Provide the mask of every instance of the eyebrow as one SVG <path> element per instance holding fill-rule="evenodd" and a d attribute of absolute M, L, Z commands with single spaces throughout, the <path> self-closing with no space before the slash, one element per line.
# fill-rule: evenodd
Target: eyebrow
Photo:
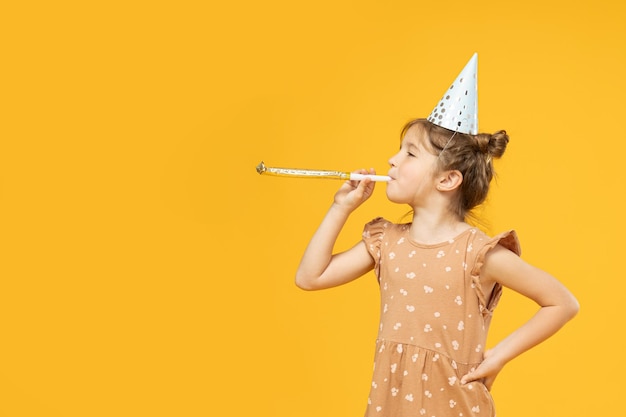
<path fill-rule="evenodd" d="M 420 147 L 417 145 L 411 142 L 407 142 L 406 144 L 407 148 L 412 149 L 413 149 L 419 152 L 420 151 Z"/>

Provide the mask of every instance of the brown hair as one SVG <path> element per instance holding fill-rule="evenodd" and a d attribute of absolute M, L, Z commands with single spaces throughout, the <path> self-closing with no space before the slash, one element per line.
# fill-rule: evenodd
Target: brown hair
<path fill-rule="evenodd" d="M 438 157 L 438 167 L 439 171 L 458 170 L 464 177 L 452 209 L 463 221 L 471 210 L 485 201 L 489 190 L 490 183 L 494 175 L 493 158 L 500 158 L 506 149 L 509 139 L 506 131 L 500 130 L 492 134 L 480 133 L 474 135 L 455 132 L 433 124 L 425 119 L 416 119 L 409 122 L 402 128 L 401 139 L 412 126 L 419 125 L 424 135 L 425 146 L 430 152 Z"/>

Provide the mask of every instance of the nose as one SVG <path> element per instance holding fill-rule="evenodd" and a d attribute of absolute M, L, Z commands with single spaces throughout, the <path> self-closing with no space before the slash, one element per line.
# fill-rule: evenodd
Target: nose
<path fill-rule="evenodd" d="M 396 158 L 397 154 L 394 154 L 393 156 L 389 158 L 388 163 L 390 166 L 391 167 L 395 167 L 396 165 L 394 161 L 395 161 L 395 156 Z"/>

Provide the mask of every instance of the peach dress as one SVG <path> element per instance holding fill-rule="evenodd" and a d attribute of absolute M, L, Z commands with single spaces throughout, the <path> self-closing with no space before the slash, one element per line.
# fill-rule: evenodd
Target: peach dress
<path fill-rule="evenodd" d="M 515 231 L 509 231 L 492 238 L 475 228 L 468 229 L 453 239 L 442 243 L 425 245 L 412 240 L 409 235 L 410 224 L 395 224 L 379 217 L 366 225 L 362 237 L 375 263 L 375 272 L 379 281 L 381 297 L 380 324 L 375 353 L 374 370 L 365 417 L 495 417 L 494 405 L 490 394 L 483 383 L 477 382 L 460 385 L 460 378 L 482 361 L 490 319 L 502 292 L 501 286 L 497 283 L 491 294 L 483 294 L 480 282 L 480 270 L 487 252 L 499 244 L 519 255 L 520 249 Z"/>

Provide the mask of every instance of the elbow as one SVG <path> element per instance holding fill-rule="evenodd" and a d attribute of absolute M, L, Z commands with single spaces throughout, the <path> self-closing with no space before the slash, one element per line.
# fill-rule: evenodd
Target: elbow
<path fill-rule="evenodd" d="M 295 279 L 295 285 L 300 289 L 306 291 L 312 291 L 317 289 L 314 284 L 314 279 L 304 276 L 303 274 L 297 273 Z"/>
<path fill-rule="evenodd" d="M 306 291 L 312 291 L 316 289 L 317 288 L 315 288 L 309 284 L 296 281 L 295 285 L 300 289 Z"/>
<path fill-rule="evenodd" d="M 580 305 L 577 299 L 573 296 L 571 296 L 571 299 L 568 311 L 569 311 L 570 315 L 570 319 L 574 318 L 578 313 L 580 309 Z"/>
<path fill-rule="evenodd" d="M 311 288 L 309 284 L 308 284 L 303 280 L 296 276 L 295 283 L 296 287 L 297 287 L 302 290 L 309 291 L 311 290 Z"/>
<path fill-rule="evenodd" d="M 565 311 L 566 317 L 568 321 L 574 318 L 578 313 L 580 309 L 580 305 L 577 299 L 571 294 L 570 293 L 567 302 L 563 304 L 564 309 Z"/>

